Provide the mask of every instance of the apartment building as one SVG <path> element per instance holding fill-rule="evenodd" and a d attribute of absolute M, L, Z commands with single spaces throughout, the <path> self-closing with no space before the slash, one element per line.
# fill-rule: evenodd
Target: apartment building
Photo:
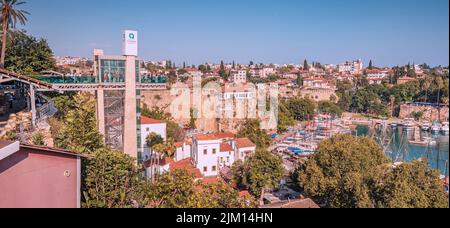
<path fill-rule="evenodd" d="M 349 73 L 353 75 L 360 74 L 363 72 L 363 68 L 364 68 L 362 60 L 357 60 L 355 61 L 348 61 L 342 64 L 339 64 L 337 67 L 339 73 L 345 73 L 343 72 Z"/>
<path fill-rule="evenodd" d="M 232 72 L 231 70 L 230 80 L 231 82 L 238 83 L 243 83 L 247 82 L 247 72 L 244 70 L 233 70 Z"/>
<path fill-rule="evenodd" d="M 219 176 L 220 172 L 223 168 L 229 168 L 238 160 L 244 161 L 256 151 L 256 145 L 247 138 L 236 138 L 234 134 L 226 132 L 224 133 L 216 132 L 218 133 L 202 134 L 196 135 L 192 137 L 192 142 L 189 141 L 177 143 L 176 147 L 177 147 L 173 160 L 169 159 L 162 159 L 157 169 L 162 173 L 174 170 L 174 166 L 178 169 L 184 169 L 193 174 L 199 179 Z M 146 173 L 150 173 L 151 165 L 148 163 L 143 165 L 145 165 Z"/>

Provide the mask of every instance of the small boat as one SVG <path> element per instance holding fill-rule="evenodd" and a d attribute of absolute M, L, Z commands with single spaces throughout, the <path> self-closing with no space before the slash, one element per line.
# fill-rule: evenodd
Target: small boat
<path fill-rule="evenodd" d="M 442 127 L 440 123 L 436 122 L 433 122 L 432 126 L 431 127 L 431 132 L 435 134 L 440 132 L 441 131 L 441 127 Z"/>
<path fill-rule="evenodd" d="M 431 127 L 431 124 L 428 122 L 423 122 L 421 126 L 422 131 L 429 131 Z"/>
<path fill-rule="evenodd" d="M 398 126 L 398 124 L 396 123 L 392 123 L 389 125 L 393 128 L 397 128 Z"/>
<path fill-rule="evenodd" d="M 404 128 L 404 130 L 410 131 L 414 130 L 415 126 L 414 119 L 410 118 L 406 118 L 403 122 L 402 124 Z"/>
<path fill-rule="evenodd" d="M 441 132 L 445 134 L 448 134 L 449 132 L 449 122 L 444 122 L 441 128 Z"/>

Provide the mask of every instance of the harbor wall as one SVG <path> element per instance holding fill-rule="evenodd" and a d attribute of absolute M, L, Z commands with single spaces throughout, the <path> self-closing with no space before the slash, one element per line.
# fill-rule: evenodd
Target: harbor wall
<path fill-rule="evenodd" d="M 409 118 L 413 112 L 423 112 L 424 114 L 423 118 L 424 120 L 433 121 L 447 121 L 449 117 L 449 106 L 443 106 L 440 108 L 434 107 L 436 106 L 427 105 L 405 104 L 403 104 L 402 106 L 401 104 L 399 118 Z"/>

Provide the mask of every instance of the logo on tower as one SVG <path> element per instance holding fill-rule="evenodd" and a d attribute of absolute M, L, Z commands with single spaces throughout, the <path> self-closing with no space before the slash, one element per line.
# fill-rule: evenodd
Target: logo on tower
<path fill-rule="evenodd" d="M 138 56 L 138 33 L 137 31 L 125 30 L 123 36 L 123 55 L 128 56 Z"/>

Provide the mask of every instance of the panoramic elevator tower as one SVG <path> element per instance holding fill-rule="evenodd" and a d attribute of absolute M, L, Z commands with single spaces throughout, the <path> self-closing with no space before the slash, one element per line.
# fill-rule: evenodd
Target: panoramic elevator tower
<path fill-rule="evenodd" d="M 123 34 L 123 39 L 122 56 L 105 56 L 102 50 L 94 50 L 94 72 L 98 79 L 100 86 L 96 91 L 97 101 L 97 115 L 99 131 L 105 136 L 105 143 L 110 147 L 124 152 L 132 157 L 139 159 L 138 148 L 138 112 L 138 103 L 139 99 L 137 96 L 137 82 L 139 82 L 139 68 L 140 63 L 137 59 L 138 53 L 138 32 L 126 30 Z"/>

